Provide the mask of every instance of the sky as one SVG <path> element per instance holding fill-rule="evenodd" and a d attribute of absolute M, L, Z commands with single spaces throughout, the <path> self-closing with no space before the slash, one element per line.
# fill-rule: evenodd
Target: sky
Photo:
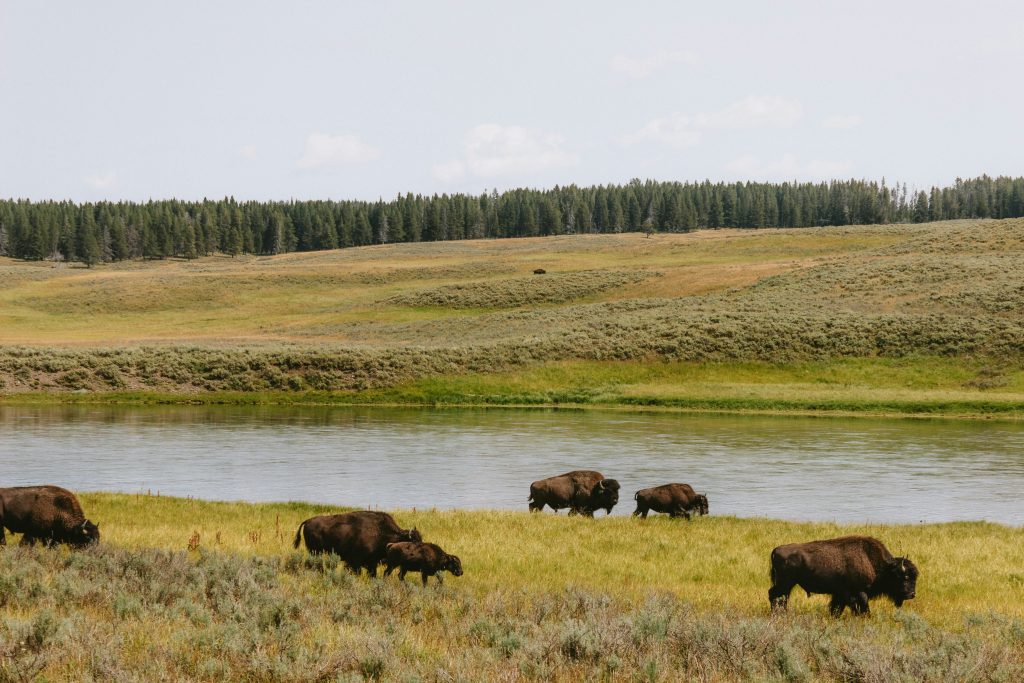
<path fill-rule="evenodd" d="M 984 174 L 1024 176 L 1024 4 L 1016 2 L 532 2 L 237 2 L 53 1 L 0 0 L 0 197 L 86 201 L 234 196 L 238 199 L 388 199 L 405 192 L 428 194 L 627 182 L 632 178 L 672 181 L 817 181 L 838 178 L 886 179 L 924 188 Z"/>

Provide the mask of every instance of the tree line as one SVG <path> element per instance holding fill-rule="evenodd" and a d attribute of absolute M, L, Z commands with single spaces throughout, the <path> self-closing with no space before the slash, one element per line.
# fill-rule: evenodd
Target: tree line
<path fill-rule="evenodd" d="M 753 228 L 920 222 L 961 218 L 1000 218 L 1024 216 L 1024 178 L 984 176 L 909 194 L 905 183 L 889 187 L 885 181 L 847 180 L 816 183 L 689 183 L 634 180 L 626 184 L 583 187 L 572 185 L 543 190 L 523 189 L 478 194 L 401 195 L 390 201 L 248 201 L 222 200 L 75 203 L 63 201 L 0 200 L 0 254 L 21 259 L 79 261 L 88 265 L 128 259 L 194 258 L 215 253 L 264 255 L 389 243 L 635 231 L 676 232 L 718 227 Z"/>

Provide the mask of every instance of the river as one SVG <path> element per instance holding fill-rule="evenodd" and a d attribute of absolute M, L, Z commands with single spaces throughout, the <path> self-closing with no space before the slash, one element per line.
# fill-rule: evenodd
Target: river
<path fill-rule="evenodd" d="M 297 500 L 379 508 L 483 508 L 526 509 L 530 481 L 574 469 L 597 469 L 622 483 L 622 498 L 613 515 L 630 514 L 636 489 L 668 482 L 687 482 L 708 495 L 712 514 L 804 520 L 892 523 L 984 520 L 1022 526 L 1024 519 L 1024 425 L 998 422 L 729 416 L 566 410 L 453 410 L 369 408 L 0 406 L 0 485 L 54 483 L 79 491 L 147 492 L 221 500 L 274 501 Z"/>

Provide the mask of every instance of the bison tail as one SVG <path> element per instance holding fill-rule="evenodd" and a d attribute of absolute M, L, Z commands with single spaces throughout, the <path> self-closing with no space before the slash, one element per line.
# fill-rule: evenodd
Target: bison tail
<path fill-rule="evenodd" d="M 293 543 L 293 547 L 297 550 L 300 546 L 302 541 L 302 531 L 307 520 L 302 522 L 301 522 L 297 530 Z"/>

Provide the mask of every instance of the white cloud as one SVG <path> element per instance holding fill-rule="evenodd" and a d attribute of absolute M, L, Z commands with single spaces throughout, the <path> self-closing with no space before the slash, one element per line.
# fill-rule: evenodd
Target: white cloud
<path fill-rule="evenodd" d="M 624 144 L 630 145 L 638 142 L 649 141 L 664 144 L 680 149 L 697 145 L 701 142 L 702 132 L 696 128 L 693 118 L 680 114 L 674 114 L 668 117 L 651 120 L 641 129 L 627 136 L 623 140 Z"/>
<path fill-rule="evenodd" d="M 112 171 L 101 174 L 95 173 L 86 177 L 85 182 L 91 187 L 98 190 L 104 190 L 113 188 L 116 184 L 116 174 Z"/>
<path fill-rule="evenodd" d="M 822 127 L 830 129 L 851 129 L 860 126 L 863 122 L 863 118 L 858 115 L 835 115 L 827 118 L 821 123 Z"/>
<path fill-rule="evenodd" d="M 774 161 L 764 161 L 754 156 L 740 157 L 725 165 L 725 169 L 742 177 L 756 180 L 815 180 L 830 179 L 847 175 L 852 171 L 853 164 L 847 161 L 814 160 L 807 162 L 800 162 L 794 154 L 786 154 Z"/>
<path fill-rule="evenodd" d="M 333 135 L 321 133 L 313 133 L 307 138 L 305 154 L 296 164 L 299 169 L 317 169 L 369 162 L 379 157 L 379 150 L 364 142 L 356 135 L 347 134 L 339 135 Z"/>
<path fill-rule="evenodd" d="M 706 112 L 690 115 L 679 113 L 649 121 L 644 127 L 624 137 L 622 142 L 627 145 L 643 142 L 655 142 L 677 148 L 691 147 L 701 142 L 705 131 L 719 129 L 733 129 L 783 127 L 797 123 L 803 116 L 802 106 L 799 102 L 776 96 L 749 96 L 714 112 Z"/>
<path fill-rule="evenodd" d="M 646 78 L 656 71 L 674 65 L 693 65 L 699 62 L 696 55 L 690 51 L 674 50 L 662 50 L 643 57 L 630 57 L 622 54 L 614 56 L 611 62 L 611 67 L 614 72 L 638 79 Z"/>
<path fill-rule="evenodd" d="M 257 148 L 253 145 L 245 145 L 240 148 L 238 152 L 241 157 L 250 160 L 254 160 L 258 157 L 258 152 Z"/>
<path fill-rule="evenodd" d="M 749 96 L 744 99 L 730 104 L 720 111 L 707 114 L 700 114 L 695 118 L 699 126 L 711 128 L 733 128 L 780 127 L 791 125 L 799 121 L 803 115 L 801 103 L 778 96 Z"/>
<path fill-rule="evenodd" d="M 433 166 L 433 175 L 441 181 L 457 180 L 467 173 L 480 177 L 490 177 L 515 173 L 533 173 L 554 168 L 573 166 L 578 163 L 578 157 L 565 148 L 565 141 L 561 136 L 518 126 L 510 126 L 489 123 L 477 125 L 465 137 L 463 158 Z"/>

